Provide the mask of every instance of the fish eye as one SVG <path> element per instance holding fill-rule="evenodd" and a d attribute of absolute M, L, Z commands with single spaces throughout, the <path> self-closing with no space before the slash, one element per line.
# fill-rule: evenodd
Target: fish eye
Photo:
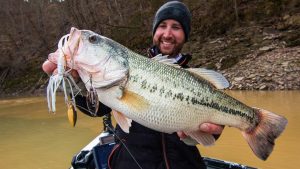
<path fill-rule="evenodd" d="M 97 36 L 95 35 L 91 35 L 88 40 L 89 40 L 90 43 L 96 43 L 97 41 Z"/>

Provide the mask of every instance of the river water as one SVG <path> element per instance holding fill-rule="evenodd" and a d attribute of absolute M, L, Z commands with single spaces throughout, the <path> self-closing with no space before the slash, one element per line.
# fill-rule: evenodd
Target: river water
<path fill-rule="evenodd" d="M 57 102 L 57 114 L 48 114 L 45 97 L 28 97 L 26 98 L 18 98 L 4 99 L 0 100 L 0 164 L 1 168 L 12 169 L 57 169 L 68 168 L 72 157 L 75 154 L 100 132 L 102 128 L 101 122 L 101 118 L 91 118 L 78 112 L 78 120 L 75 128 L 71 127 L 67 119 L 66 110 L 63 100 L 60 97 Z M 275 112 L 288 118 L 289 122 L 285 131 L 277 141 L 273 152 L 267 161 L 261 161 L 254 155 L 238 129 L 226 127 L 222 135 L 217 142 L 215 146 L 209 147 L 198 146 L 202 155 L 240 163 L 254 167 L 270 169 L 294 169 L 299 168 L 298 163 L 300 159 L 300 149 L 298 143 L 300 143 L 300 91 L 279 91 L 269 92 L 247 91 L 230 91 L 227 93 L 251 106 L 263 108 L 267 110 Z"/>

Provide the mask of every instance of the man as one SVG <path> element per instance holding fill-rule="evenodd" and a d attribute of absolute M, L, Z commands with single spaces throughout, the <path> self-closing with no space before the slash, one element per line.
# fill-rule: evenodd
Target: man
<path fill-rule="evenodd" d="M 116 133 L 125 145 L 121 143 L 119 139 L 117 139 L 117 144 L 110 155 L 109 162 L 110 168 L 115 169 L 184 169 L 182 168 L 195 169 L 206 168 L 196 146 L 189 146 L 180 140 L 186 137 L 183 132 L 179 131 L 177 133 L 169 134 L 159 132 L 145 127 L 133 121 L 129 134 L 123 132 L 121 128 L 117 125 L 116 129 Z M 176 1 L 171 1 L 160 7 L 155 16 L 153 24 L 153 47 L 149 49 L 149 58 L 153 57 L 159 54 L 168 55 L 169 59 L 173 59 L 175 64 L 178 64 L 183 67 L 187 67 L 187 62 L 191 59 L 191 55 L 184 55 L 180 53 L 184 43 L 188 40 L 190 29 L 191 15 L 188 9 L 183 3 Z M 206 132 L 217 135 L 221 134 L 223 127 L 217 125 L 205 123 L 199 126 L 199 131 Z M 76 99 L 77 105 L 80 105 L 79 109 L 81 109 L 85 114 L 90 115 L 88 112 L 80 108 L 82 107 L 86 108 L 85 96 L 77 96 Z M 100 104 L 97 116 L 102 116 L 110 113 L 111 109 L 102 104 Z M 56 65 L 54 65 L 48 61 L 46 61 L 43 66 L 43 70 L 48 73 L 52 73 Z M 78 76 L 76 72 L 72 75 Z"/>

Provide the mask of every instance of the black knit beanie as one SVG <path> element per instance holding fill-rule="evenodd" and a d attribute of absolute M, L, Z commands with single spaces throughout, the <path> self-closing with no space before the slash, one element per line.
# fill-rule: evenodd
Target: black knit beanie
<path fill-rule="evenodd" d="M 156 13 L 153 23 L 152 32 L 154 36 L 154 34 L 159 24 L 164 20 L 169 19 L 173 19 L 177 21 L 182 25 L 185 35 L 185 41 L 187 41 L 188 40 L 191 27 L 190 28 L 191 20 L 191 15 L 189 10 L 182 2 L 176 1 L 170 1 L 161 6 Z"/>

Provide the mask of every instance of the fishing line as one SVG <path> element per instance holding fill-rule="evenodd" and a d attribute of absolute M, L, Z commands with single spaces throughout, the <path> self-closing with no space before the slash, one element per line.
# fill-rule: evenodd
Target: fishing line
<path fill-rule="evenodd" d="M 72 98 L 71 96 L 71 105 L 73 102 L 73 105 L 76 111 L 76 103 L 75 98 L 80 92 L 81 94 L 81 90 L 75 82 L 72 76 L 68 73 L 66 73 L 66 78 L 65 76 L 67 83 L 68 81 L 69 87 L 70 85 L 71 94 Z M 74 96 L 73 84 L 74 86 L 74 87 L 77 91 L 77 92 Z"/>
<path fill-rule="evenodd" d="M 132 158 L 138 166 L 140 169 L 143 169 L 136 159 L 135 159 L 133 155 L 130 151 L 126 145 L 122 140 L 116 133 L 113 129 L 108 126 L 110 125 L 107 125 L 105 124 L 107 128 L 109 128 L 109 130 L 113 132 L 115 135 L 120 141 L 127 151 Z"/>
<path fill-rule="evenodd" d="M 114 129 L 109 126 L 110 125 L 105 124 L 105 125 L 109 130 L 113 132 L 113 133 L 117 138 L 118 139 L 119 139 L 121 143 L 125 148 L 126 150 L 138 166 L 140 169 L 143 169 L 136 159 L 130 151 L 128 147 L 126 146 L 125 142 L 122 141 L 122 140 L 117 134 L 114 130 Z M 83 109 L 83 110 L 87 111 L 92 114 L 92 112 L 91 112 L 85 108 L 81 106 L 77 105 L 76 106 L 78 107 Z"/>

